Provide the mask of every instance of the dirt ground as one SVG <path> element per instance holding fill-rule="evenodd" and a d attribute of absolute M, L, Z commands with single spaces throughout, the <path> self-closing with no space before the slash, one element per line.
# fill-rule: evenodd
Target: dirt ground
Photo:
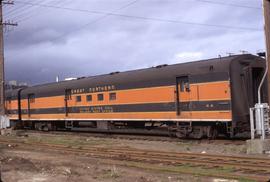
<path fill-rule="evenodd" d="M 40 152 L 26 151 L 11 151 L 5 150 L 0 157 L 1 162 L 2 180 L 5 182 L 41 182 L 46 181 L 50 182 L 69 181 L 75 181 L 106 182 L 114 181 L 119 182 L 161 182 L 166 181 L 170 182 L 187 181 L 207 181 L 211 180 L 210 178 L 195 176 L 190 176 L 181 174 L 163 173 L 157 173 L 156 171 L 144 170 L 139 168 L 127 167 L 123 164 L 114 161 L 90 158 L 71 156 L 63 156 L 53 153 L 38 151 Z"/>
<path fill-rule="evenodd" d="M 117 161 L 106 159 L 100 159 L 83 156 L 69 155 L 64 155 L 60 153 L 51 151 L 46 151 L 36 148 L 32 150 L 22 150 L 12 146 L 0 145 L 0 167 L 3 182 L 46 182 L 72 181 L 108 182 L 167 182 L 198 181 L 211 181 L 215 182 L 232 181 L 236 180 L 220 179 L 169 172 L 165 170 L 156 170 L 147 166 L 142 163 L 133 163 L 125 161 Z M 82 146 L 97 146 L 113 148 L 116 147 L 124 147 L 162 151 L 195 152 L 201 153 L 232 154 L 240 155 L 245 154 L 245 142 L 207 141 L 187 141 L 171 142 L 153 141 L 131 140 L 104 138 L 75 136 L 60 136 L 37 134 L 30 134 L 26 137 L 8 136 L 0 136 L 0 137 L 9 138 L 27 141 L 35 141 L 56 144 L 62 144 L 79 147 Z"/>

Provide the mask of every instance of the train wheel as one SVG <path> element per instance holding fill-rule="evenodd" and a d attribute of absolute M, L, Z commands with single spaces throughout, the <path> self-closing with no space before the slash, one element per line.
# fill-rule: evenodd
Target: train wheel
<path fill-rule="evenodd" d="M 42 131 L 44 131 L 48 132 L 49 131 L 49 127 L 46 125 L 42 127 Z"/>

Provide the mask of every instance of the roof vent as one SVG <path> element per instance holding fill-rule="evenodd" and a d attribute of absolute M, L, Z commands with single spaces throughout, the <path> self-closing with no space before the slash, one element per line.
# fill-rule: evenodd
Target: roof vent
<path fill-rule="evenodd" d="M 258 52 L 257 55 L 261 57 L 264 57 L 265 59 L 266 55 L 266 52 Z"/>
<path fill-rule="evenodd" d="M 160 68 L 168 66 L 167 64 L 164 64 L 156 66 L 156 68 Z"/>
<path fill-rule="evenodd" d="M 236 55 L 233 53 L 229 52 L 225 53 L 230 57 Z"/>
<path fill-rule="evenodd" d="M 121 72 L 117 71 L 115 72 L 111 72 L 110 75 L 120 74 L 119 73 Z"/>
<path fill-rule="evenodd" d="M 70 77 L 72 78 L 66 78 L 63 80 L 67 81 L 76 80 L 78 78 L 74 78 Z"/>

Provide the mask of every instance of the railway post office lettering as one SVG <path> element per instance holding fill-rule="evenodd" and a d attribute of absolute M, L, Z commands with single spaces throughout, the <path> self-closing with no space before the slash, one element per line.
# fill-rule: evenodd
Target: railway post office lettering
<path fill-rule="evenodd" d="M 90 112 L 93 113 L 109 113 L 113 112 L 113 108 L 109 106 L 92 106 L 94 107 L 90 107 Z"/>
<path fill-rule="evenodd" d="M 107 106 L 92 106 L 90 107 L 83 107 L 79 108 L 79 113 L 110 113 L 114 112 L 113 109 L 113 107 Z"/>

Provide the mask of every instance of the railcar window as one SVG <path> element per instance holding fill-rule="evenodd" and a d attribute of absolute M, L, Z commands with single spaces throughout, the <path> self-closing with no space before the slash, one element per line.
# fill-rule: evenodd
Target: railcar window
<path fill-rule="evenodd" d="M 81 96 L 76 96 L 76 102 L 81 102 Z"/>
<path fill-rule="evenodd" d="M 116 93 L 110 93 L 109 95 L 109 99 L 112 100 L 116 100 Z"/>
<path fill-rule="evenodd" d="M 187 91 L 188 93 L 190 91 L 190 87 L 189 82 L 183 81 L 181 81 L 180 84 L 180 91 L 183 92 Z"/>
<path fill-rule="evenodd" d="M 188 92 L 190 92 L 190 86 L 189 82 L 186 82 L 185 85 L 185 90 Z"/>
<path fill-rule="evenodd" d="M 185 88 L 185 82 L 183 81 L 181 81 L 180 86 L 180 91 L 183 92 L 184 92 Z"/>
<path fill-rule="evenodd" d="M 86 98 L 87 102 L 91 102 L 92 100 L 92 95 L 87 95 Z"/>
<path fill-rule="evenodd" d="M 35 95 L 33 94 L 29 94 L 28 97 L 28 99 L 30 103 L 34 103 L 35 101 Z"/>
<path fill-rule="evenodd" d="M 104 99 L 104 95 L 103 94 L 99 94 L 97 95 L 98 101 L 103 101 Z"/>

